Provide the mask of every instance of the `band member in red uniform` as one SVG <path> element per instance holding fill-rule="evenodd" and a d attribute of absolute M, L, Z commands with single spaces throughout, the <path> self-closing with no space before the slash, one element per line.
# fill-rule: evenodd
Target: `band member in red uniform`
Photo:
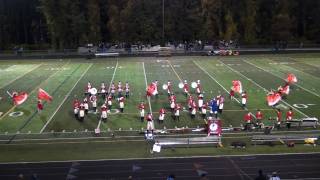
<path fill-rule="evenodd" d="M 115 94 L 116 88 L 114 83 L 112 82 L 110 89 L 110 92 L 112 99 L 115 99 Z"/>
<path fill-rule="evenodd" d="M 262 123 L 263 115 L 260 109 L 257 109 L 256 116 L 255 114 L 256 118 L 257 122 L 256 121 L 256 126 L 260 128 L 261 128 Z"/>
<path fill-rule="evenodd" d="M 249 130 L 250 128 L 250 127 L 253 117 L 251 112 L 249 112 L 244 115 L 244 120 L 246 124 L 245 125 L 245 129 L 243 130 Z"/>
<path fill-rule="evenodd" d="M 242 102 L 241 100 L 242 104 L 242 106 L 245 110 L 246 106 L 247 100 L 248 97 L 246 91 L 244 91 L 241 95 Z"/>
<path fill-rule="evenodd" d="M 224 102 L 225 100 L 223 95 L 221 95 L 217 98 L 220 100 L 217 101 L 218 105 L 218 113 L 222 114 L 224 106 Z"/>
<path fill-rule="evenodd" d="M 125 87 L 125 97 L 128 98 L 129 98 L 130 94 L 130 86 L 128 82 L 126 82 Z"/>
<path fill-rule="evenodd" d="M 193 101 L 191 109 L 191 113 L 190 111 L 191 115 L 191 118 L 194 119 L 196 115 L 197 110 L 197 106 L 195 101 Z"/>
<path fill-rule="evenodd" d="M 291 124 L 290 120 L 291 122 L 294 114 L 292 110 L 292 108 L 290 108 L 288 112 L 287 110 L 286 117 L 286 124 L 288 129 L 290 129 L 291 125 Z"/>
<path fill-rule="evenodd" d="M 105 99 L 107 92 L 106 87 L 104 82 L 102 83 L 101 84 L 100 92 L 101 94 L 103 99 Z"/>
<path fill-rule="evenodd" d="M 202 92 L 201 83 L 200 85 L 200 80 L 197 80 L 196 92 L 198 95 Z"/>
<path fill-rule="evenodd" d="M 198 107 L 200 112 L 202 107 L 204 101 L 203 98 L 204 100 L 203 94 L 199 94 L 198 97 Z"/>
<path fill-rule="evenodd" d="M 112 108 L 112 98 L 110 94 L 107 98 L 106 103 L 108 106 L 108 110 L 111 110 Z"/>
<path fill-rule="evenodd" d="M 202 118 L 205 119 L 206 119 L 207 107 L 207 103 L 203 103 L 202 108 L 201 106 L 201 110 Z"/>
<path fill-rule="evenodd" d="M 171 108 L 171 112 L 174 112 L 174 110 L 176 103 L 176 96 L 172 93 L 169 98 L 170 108 Z"/>
<path fill-rule="evenodd" d="M 187 102 L 189 111 L 191 111 L 192 107 L 193 99 L 192 95 L 189 95 L 188 98 Z"/>
<path fill-rule="evenodd" d="M 123 113 L 124 111 L 124 105 L 125 99 L 122 95 L 119 99 L 119 104 L 120 112 Z"/>
<path fill-rule="evenodd" d="M 39 114 L 43 109 L 43 105 L 41 101 L 42 100 L 38 100 L 37 106 L 38 112 Z"/>
<path fill-rule="evenodd" d="M 170 80 L 167 82 L 167 91 L 169 97 L 173 92 L 172 89 L 172 84 Z"/>
<path fill-rule="evenodd" d="M 106 122 L 107 120 L 107 109 L 108 111 L 106 104 L 103 104 L 101 107 L 101 118 L 103 122 Z"/>
<path fill-rule="evenodd" d="M 79 100 L 75 99 L 73 103 L 74 113 L 75 118 L 78 120 L 79 116 L 79 112 L 80 104 Z"/>
<path fill-rule="evenodd" d="M 141 102 L 138 107 L 140 114 L 140 119 L 142 123 L 144 121 L 145 113 L 145 104 L 142 102 Z"/>
<path fill-rule="evenodd" d="M 180 120 L 180 116 L 181 106 L 180 104 L 176 104 L 174 110 L 174 120 L 178 120 L 179 121 Z"/>
<path fill-rule="evenodd" d="M 121 81 L 119 81 L 118 84 L 118 98 L 122 97 L 122 93 L 123 89 Z"/>
<path fill-rule="evenodd" d="M 79 120 L 82 122 L 84 119 L 85 111 L 85 107 L 83 103 L 81 103 L 79 107 Z"/>
<path fill-rule="evenodd" d="M 165 116 L 165 109 L 163 108 L 161 108 L 159 112 L 159 124 L 162 124 L 164 120 Z"/>
<path fill-rule="evenodd" d="M 186 98 L 188 96 L 189 92 L 189 86 L 186 79 L 185 81 L 184 79 L 183 90 L 184 91 Z"/>
<path fill-rule="evenodd" d="M 146 117 L 147 123 L 147 132 L 148 134 L 151 129 L 152 134 L 154 129 L 153 117 L 151 113 L 149 111 Z"/>
<path fill-rule="evenodd" d="M 235 95 L 235 93 L 233 89 L 231 88 L 229 93 L 230 95 L 230 100 L 233 100 Z"/>
<path fill-rule="evenodd" d="M 276 114 L 277 112 L 276 122 L 277 120 L 276 125 L 277 129 L 280 129 L 281 128 L 282 114 L 281 110 L 279 109 L 277 109 Z"/>
<path fill-rule="evenodd" d="M 90 102 L 92 103 L 92 110 L 95 114 L 97 111 L 97 97 L 94 95 L 93 94 L 90 98 Z"/>

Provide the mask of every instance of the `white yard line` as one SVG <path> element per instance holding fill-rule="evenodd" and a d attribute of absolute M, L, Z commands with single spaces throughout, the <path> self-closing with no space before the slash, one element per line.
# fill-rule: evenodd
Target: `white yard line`
<path fill-rule="evenodd" d="M 107 93 L 108 91 L 108 95 L 110 93 L 111 85 L 114 79 L 118 66 L 118 60 L 116 64 L 116 65 L 114 69 L 114 70 L 111 80 L 109 84 L 109 87 Z M 96 129 L 100 129 L 101 123 L 102 123 L 102 119 L 100 118 L 99 122 Z"/>
<path fill-rule="evenodd" d="M 144 75 L 145 80 L 146 88 L 148 88 L 148 84 L 146 75 L 145 66 L 144 62 L 142 62 Z M 152 109 L 150 100 L 150 96 L 147 96 L 149 106 L 149 110 L 152 115 Z"/>
<path fill-rule="evenodd" d="M 70 95 L 73 90 L 79 82 L 84 76 L 92 66 L 93 64 L 91 63 L 88 67 L 82 74 L 79 79 L 78 79 L 74 85 L 70 90 L 65 96 L 65 97 L 61 103 L 49 119 L 46 123 L 42 128 L 40 131 L 41 134 L 45 129 L 47 126 L 51 121 L 55 115 L 59 110 L 66 100 Z"/>
<path fill-rule="evenodd" d="M 116 159 L 118 158 L 110 159 L 97 159 L 93 160 L 79 159 L 70 160 L 52 161 L 31 161 L 11 162 L 2 162 L 0 163 L 1 165 L 14 164 L 23 164 L 30 163 L 34 164 L 49 163 L 54 163 L 73 162 L 75 161 L 80 162 L 92 162 L 111 161 L 117 161 L 136 160 L 134 161 L 141 160 L 148 160 L 167 159 L 182 159 L 201 158 L 212 158 L 219 157 L 217 158 L 226 157 L 246 157 L 265 156 L 273 156 L 302 155 L 316 155 L 320 154 L 319 152 L 308 152 L 304 153 L 273 153 L 267 154 L 263 153 L 259 154 L 255 154 L 237 155 L 222 155 L 202 156 L 188 156 L 168 157 L 156 157 L 156 156 L 148 158 L 130 158 Z"/>
<path fill-rule="evenodd" d="M 240 72 L 235 70 L 226 64 L 219 60 L 218 60 L 220 63 L 227 67 L 232 71 L 240 75 L 241 76 L 254 84 L 259 87 L 266 92 L 270 92 L 269 91 L 254 81 L 241 73 Z M 283 100 L 281 100 L 282 102 L 293 109 L 306 117 L 310 117 L 309 116 L 305 114 L 296 108 L 292 106 L 288 103 Z"/>
<path fill-rule="evenodd" d="M 10 84 L 24 76 L 30 72 L 41 66 L 43 63 L 39 64 L 35 66 L 28 71 L 27 71 L 19 76 L 18 76 L 14 79 L 7 83 L 2 85 L 1 87 L 0 85 L 0 89 L 1 89 L 6 86 Z"/>
<path fill-rule="evenodd" d="M 268 71 L 267 71 L 264 69 L 258 66 L 253 63 L 250 62 L 246 60 L 242 60 L 245 62 L 251 65 L 256 67 L 257 68 L 269 73 L 272 74 L 272 75 L 277 77 L 283 80 L 286 80 L 281 77 L 275 74 L 273 74 Z M 320 95 L 307 89 L 303 87 L 298 84 L 296 84 L 294 85 L 310 93 L 311 94 L 312 94 L 320 98 Z"/>

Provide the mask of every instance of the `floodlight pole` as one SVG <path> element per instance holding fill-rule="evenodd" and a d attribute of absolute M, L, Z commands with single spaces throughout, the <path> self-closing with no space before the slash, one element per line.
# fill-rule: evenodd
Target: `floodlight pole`
<path fill-rule="evenodd" d="M 163 24 L 162 31 L 162 37 L 163 45 L 165 45 L 165 40 L 164 35 L 165 31 L 164 28 L 165 30 L 164 17 L 164 0 L 162 0 L 162 26 Z"/>

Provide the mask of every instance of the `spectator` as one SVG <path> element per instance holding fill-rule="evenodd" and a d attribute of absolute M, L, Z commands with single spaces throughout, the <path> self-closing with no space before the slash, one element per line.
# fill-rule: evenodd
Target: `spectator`
<path fill-rule="evenodd" d="M 280 178 L 275 171 L 274 173 L 273 171 L 271 178 L 270 176 L 269 180 L 280 180 Z"/>
<path fill-rule="evenodd" d="M 267 177 L 264 175 L 262 170 L 260 169 L 258 172 L 259 175 L 254 179 L 256 180 L 267 180 Z"/>
<path fill-rule="evenodd" d="M 167 179 L 165 180 L 174 180 L 175 179 L 175 175 L 171 174 L 167 177 Z"/>

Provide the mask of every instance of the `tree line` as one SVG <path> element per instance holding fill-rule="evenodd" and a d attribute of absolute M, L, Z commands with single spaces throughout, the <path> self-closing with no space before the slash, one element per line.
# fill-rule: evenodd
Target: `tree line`
<path fill-rule="evenodd" d="M 116 43 L 124 42 L 129 43 L 145 43 L 158 44 L 162 42 L 190 42 L 196 40 L 200 40 L 211 43 L 217 40 L 236 40 L 242 44 L 272 44 L 278 41 L 320 43 L 320 1 L 314 0 L 27 0 L 0 0 L 0 49 L 6 49 L 22 44 L 37 48 L 49 47 L 57 49 L 74 48 L 87 43 L 111 42 Z"/>

